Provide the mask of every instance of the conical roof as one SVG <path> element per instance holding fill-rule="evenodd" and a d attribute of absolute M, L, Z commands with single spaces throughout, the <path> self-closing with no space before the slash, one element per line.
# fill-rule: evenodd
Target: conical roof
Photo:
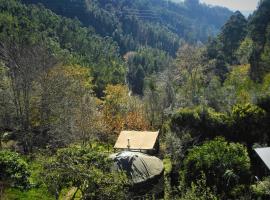
<path fill-rule="evenodd" d="M 163 162 L 158 158 L 154 156 L 150 156 L 139 152 L 135 152 L 126 151 L 115 154 L 113 154 L 109 157 L 114 160 L 114 166 L 116 170 L 124 171 L 127 173 L 128 177 L 132 179 L 133 183 L 137 184 L 138 183 L 144 182 L 157 176 L 161 175 L 164 169 L 163 164 Z"/>

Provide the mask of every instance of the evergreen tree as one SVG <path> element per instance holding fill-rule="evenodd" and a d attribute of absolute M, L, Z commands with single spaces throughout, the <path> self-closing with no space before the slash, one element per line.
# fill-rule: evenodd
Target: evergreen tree
<path fill-rule="evenodd" d="M 249 23 L 249 30 L 250 28 L 249 34 L 254 44 L 254 48 L 252 54 L 250 58 L 251 69 L 250 74 L 252 79 L 257 81 L 261 81 L 266 72 L 269 72 L 270 68 L 268 64 L 267 63 L 268 58 L 269 60 L 270 55 L 266 53 L 268 51 L 270 38 L 269 31 L 267 31 L 267 30 L 270 25 L 270 1 L 268 0 L 264 0 L 262 1 L 261 1 L 257 10 L 253 15 L 250 20 Z"/>
<path fill-rule="evenodd" d="M 245 37 L 247 32 L 247 21 L 243 15 L 238 11 L 231 16 L 231 17 L 228 21 L 222 28 L 221 32 L 219 36 L 220 43 L 222 44 L 222 52 L 224 55 L 225 59 L 228 63 L 233 64 L 238 62 L 235 53 L 242 41 Z"/>

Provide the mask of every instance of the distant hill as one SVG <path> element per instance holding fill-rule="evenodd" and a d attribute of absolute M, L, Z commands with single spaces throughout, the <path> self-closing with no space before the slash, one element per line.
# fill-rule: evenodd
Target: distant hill
<path fill-rule="evenodd" d="M 21 0 L 25 3 L 40 3 L 58 14 L 71 18 L 78 18 L 85 26 L 93 28 L 101 37 L 110 36 L 117 42 L 120 47 L 120 52 L 123 54 L 129 51 L 136 50 L 141 46 L 148 46 L 160 49 L 174 55 L 179 47 L 179 41 L 182 39 L 190 43 L 203 42 L 207 41 L 208 37 L 217 33 L 221 27 L 233 13 L 228 9 L 220 7 L 210 7 L 204 4 L 200 4 L 197 0 L 187 0 L 181 3 L 174 3 L 170 1 L 160 0 L 56 0 Z"/>

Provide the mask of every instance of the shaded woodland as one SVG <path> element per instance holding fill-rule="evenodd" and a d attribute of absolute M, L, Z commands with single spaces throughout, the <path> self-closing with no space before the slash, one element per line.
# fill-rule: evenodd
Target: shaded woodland
<path fill-rule="evenodd" d="M 164 199 L 202 199 L 269 199 L 270 185 L 269 171 L 255 153 L 254 148 L 270 146 L 270 0 L 262 0 L 253 14 L 246 19 L 239 11 L 234 13 L 223 7 L 210 7 L 195 0 L 187 0 L 179 4 L 160 0 L 116 1 L 56 1 L 0 0 L 0 179 L 1 199 L 131 199 L 126 193 L 131 184 L 124 173 L 111 171 L 112 162 L 108 157 L 119 133 L 123 130 L 160 130 L 160 151 L 158 157 L 162 159 L 165 167 Z"/>

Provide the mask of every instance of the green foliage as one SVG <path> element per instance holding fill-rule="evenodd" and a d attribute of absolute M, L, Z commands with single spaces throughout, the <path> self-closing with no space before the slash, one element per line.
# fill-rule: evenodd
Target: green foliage
<path fill-rule="evenodd" d="M 25 3 L 41 3 L 58 14 L 71 18 L 77 17 L 86 27 L 92 26 L 97 33 L 103 36 L 110 36 L 116 41 L 120 47 L 121 53 L 124 53 L 138 49 L 141 45 L 160 49 L 174 55 L 179 47 L 179 37 L 191 42 L 202 41 L 206 41 L 209 35 L 216 34 L 218 30 L 232 13 L 228 9 L 217 7 L 211 7 L 201 4 L 194 4 L 187 2 L 178 4 L 161 0 L 153 1 L 144 0 L 136 1 L 122 0 L 116 1 L 76 0 L 60 1 L 56 2 L 53 0 L 24 0 Z"/>
<path fill-rule="evenodd" d="M 225 59 L 227 63 L 234 63 L 238 61 L 235 57 L 235 53 L 241 43 L 244 39 L 246 35 L 247 21 L 243 15 L 238 11 L 231 16 L 231 17 L 222 28 L 221 32 L 218 37 L 219 42 L 221 42 L 222 46 L 221 50 Z"/>
<path fill-rule="evenodd" d="M 178 200 L 216 200 L 218 199 L 216 195 L 210 190 L 212 189 L 208 187 L 207 184 L 205 175 L 202 174 L 200 178 L 194 182 L 192 182 L 190 187 L 185 186 L 184 184 L 180 185 L 179 190 L 180 188 L 181 193 L 180 197 L 176 198 Z"/>
<path fill-rule="evenodd" d="M 267 178 L 264 178 L 264 180 L 260 181 L 253 185 L 251 187 L 252 192 L 256 198 L 259 198 L 266 199 L 270 197 L 270 179 L 269 177 L 265 177 Z"/>
<path fill-rule="evenodd" d="M 231 122 L 230 118 L 225 114 L 216 112 L 213 109 L 205 107 L 199 107 L 195 108 L 185 108 L 181 109 L 172 116 L 171 122 L 171 126 L 172 130 L 178 132 L 182 130 L 191 130 L 192 135 L 195 136 L 199 136 L 203 138 L 212 138 L 216 136 L 221 134 L 226 135 L 227 130 L 230 126 Z"/>
<path fill-rule="evenodd" d="M 265 74 L 270 72 L 270 66 L 269 68 L 270 64 L 270 21 L 268 25 L 269 26 L 267 26 L 265 35 L 266 39 L 266 42 L 265 42 L 263 50 L 260 57 L 261 63 L 260 63 L 263 69 L 263 75 L 265 75 Z"/>
<path fill-rule="evenodd" d="M 236 53 L 237 58 L 241 64 L 248 64 L 254 47 L 252 46 L 254 45 L 252 39 L 248 37 L 246 37 L 241 43 L 237 51 L 236 52 Z"/>
<path fill-rule="evenodd" d="M 5 150 L 1 150 L 0 153 L 0 170 L 1 168 L 0 175 L 0 179 L 1 185 L 2 183 L 4 187 L 8 186 L 18 188 L 25 189 L 30 186 L 28 185 L 30 184 L 29 179 L 30 174 L 29 172 L 27 163 L 20 157 L 18 153 L 13 152 Z"/>
<path fill-rule="evenodd" d="M 253 99 L 257 90 L 257 85 L 250 79 L 249 74 L 250 66 L 248 65 L 243 65 L 239 66 L 235 66 L 230 73 L 229 73 L 227 78 L 224 83 L 224 89 L 228 89 L 231 88 L 231 93 L 235 93 L 234 94 L 232 98 L 234 98 L 234 104 L 243 104 L 252 102 Z"/>
<path fill-rule="evenodd" d="M 249 34 L 252 40 L 253 40 L 254 46 L 255 47 L 250 58 L 251 68 L 250 74 L 252 79 L 258 81 L 262 81 L 263 78 L 265 74 L 269 72 L 269 47 L 270 43 L 269 39 L 270 29 L 270 17 L 268 13 L 270 12 L 270 2 L 266 0 L 262 0 L 259 5 L 258 8 L 252 16 L 250 20 L 249 21 Z"/>
<path fill-rule="evenodd" d="M 78 20 L 65 18 L 57 15 L 41 6 L 26 6 L 17 1 L 13 0 L 10 1 L 0 0 L 0 10 L 2 11 L 0 17 L 0 28 L 1 26 L 0 42 L 6 44 L 4 43 L 13 42 L 9 45 L 14 45 L 21 41 L 27 44 L 39 44 L 41 40 L 46 42 L 55 55 L 65 63 L 72 64 L 77 64 L 91 68 L 91 74 L 94 79 L 95 91 L 98 96 L 103 96 L 102 92 L 109 83 L 113 84 L 122 83 L 124 82 L 125 74 L 125 65 L 120 57 L 117 44 L 110 38 L 103 38 L 95 34 L 93 30 L 89 28 L 84 28 Z"/>
<path fill-rule="evenodd" d="M 185 181 L 188 183 L 195 182 L 202 171 L 206 177 L 206 184 L 212 188 L 216 188 L 219 194 L 228 194 L 233 188 L 239 184 L 243 184 L 247 183 L 249 173 L 250 165 L 250 160 L 248 155 L 247 150 L 243 145 L 236 143 L 230 143 L 226 142 L 224 138 L 217 138 L 211 141 L 206 142 L 201 146 L 196 146 L 190 150 L 184 162 Z"/>
<path fill-rule="evenodd" d="M 225 63 L 232 64 L 236 64 L 240 62 L 237 58 L 237 53 L 242 55 L 244 50 L 238 51 L 239 46 L 245 38 L 247 33 L 247 21 L 243 15 L 237 10 L 230 18 L 222 28 L 220 33 L 216 38 L 209 41 L 207 45 L 206 53 L 206 57 L 210 60 L 217 60 L 214 66 L 215 73 L 224 80 L 224 74 L 221 73 L 223 72 L 227 73 Z"/>
<path fill-rule="evenodd" d="M 253 143 L 258 142 L 268 141 L 267 135 L 268 131 L 267 132 L 266 117 L 266 112 L 259 107 L 255 105 L 249 104 L 245 104 L 243 105 L 237 105 L 233 107 L 232 113 L 232 117 L 234 122 L 233 127 L 233 131 L 238 141 L 245 141 L 248 145 L 250 148 Z M 233 134 L 232 137 L 234 137 Z"/>
<path fill-rule="evenodd" d="M 150 48 L 144 47 L 146 48 L 141 48 L 136 52 L 130 52 L 125 55 L 127 62 L 128 67 L 127 80 L 131 89 L 134 94 L 141 95 L 143 94 L 143 90 L 145 87 L 145 81 L 144 83 L 145 76 L 149 76 L 155 73 L 161 72 L 163 71 L 170 66 L 172 62 L 172 58 L 165 52 L 157 49 Z"/>
<path fill-rule="evenodd" d="M 10 200 L 14 199 L 25 200 L 35 200 L 39 199 L 46 200 L 54 200 L 53 196 L 49 194 L 48 193 L 47 188 L 34 188 L 30 189 L 27 191 L 22 191 L 17 189 L 11 188 L 10 188 L 6 190 L 4 195 L 3 200 Z"/>
<path fill-rule="evenodd" d="M 171 126 L 172 130 L 179 133 L 184 130 L 190 130 L 193 136 L 200 136 L 201 140 L 208 138 L 213 138 L 217 136 L 222 136 L 227 138 L 228 140 L 242 142 L 246 143 L 250 148 L 253 143 L 259 142 L 269 142 L 267 124 L 267 116 L 265 111 L 259 107 L 252 104 L 248 103 L 246 104 L 238 104 L 233 107 L 229 114 L 221 113 L 217 112 L 210 108 L 206 107 L 189 108 L 185 108 L 181 109 L 172 116 L 171 122 Z"/>
<path fill-rule="evenodd" d="M 269 114 L 270 112 L 270 96 L 269 94 L 267 95 L 267 94 L 260 97 L 258 97 L 256 104 L 261 108 L 264 110 Z"/>
<path fill-rule="evenodd" d="M 45 178 L 43 179 L 49 190 L 53 193 L 56 198 L 58 198 L 60 193 L 64 188 L 71 187 L 75 187 L 79 191 L 80 191 L 83 199 L 87 198 L 90 199 L 121 199 L 125 196 L 125 191 L 124 184 L 126 184 L 125 178 L 126 177 L 119 173 L 111 172 L 112 161 L 108 158 L 108 154 L 101 152 L 98 147 L 94 147 L 88 146 L 82 147 L 75 146 L 67 148 L 58 150 L 57 155 L 50 161 L 45 165 L 45 170 L 42 175 Z"/>
<path fill-rule="evenodd" d="M 203 93 L 203 89 L 206 83 L 206 77 L 204 72 L 203 59 L 203 53 L 202 53 L 204 49 L 197 46 L 192 46 L 184 43 L 177 53 L 176 63 L 176 69 L 174 73 L 177 71 L 178 75 L 175 79 L 176 84 L 179 85 L 178 91 L 181 95 L 181 99 L 179 98 L 178 100 L 181 107 L 198 105 L 200 102 L 200 98 Z"/>

